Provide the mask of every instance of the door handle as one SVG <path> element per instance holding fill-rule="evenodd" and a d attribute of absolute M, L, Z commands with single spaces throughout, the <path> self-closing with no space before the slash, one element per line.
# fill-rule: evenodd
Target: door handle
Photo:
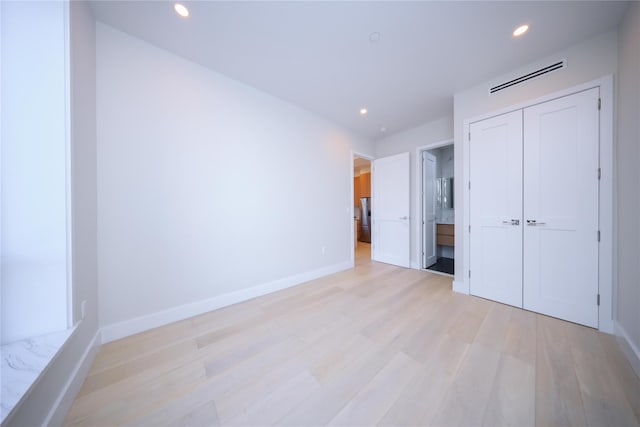
<path fill-rule="evenodd" d="M 397 219 L 404 220 L 408 220 L 408 216 L 402 216 L 404 217 L 400 217 Z"/>
<path fill-rule="evenodd" d="M 503 224 L 514 225 L 519 225 L 519 219 L 512 219 L 509 221 L 502 221 Z"/>
<path fill-rule="evenodd" d="M 542 225 L 546 225 L 546 223 L 544 222 L 538 222 L 534 219 L 535 220 L 528 220 L 526 221 L 528 226 L 535 226 Z"/>

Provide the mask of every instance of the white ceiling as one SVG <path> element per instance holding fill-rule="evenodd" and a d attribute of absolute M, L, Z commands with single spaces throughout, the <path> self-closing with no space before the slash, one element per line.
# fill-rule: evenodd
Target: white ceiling
<path fill-rule="evenodd" d="M 186 19 L 178 17 L 173 10 L 173 3 L 166 1 L 94 1 L 91 6 L 98 20 L 339 123 L 352 130 L 375 139 L 452 113 L 453 94 L 615 27 L 626 10 L 627 3 L 611 1 L 526 2 L 522 1 L 496 2 L 473 1 L 402 2 L 398 1 L 246 2 L 183 1 L 192 14 Z M 531 30 L 524 36 L 515 40 L 510 34 L 520 23 L 528 23 Z M 373 31 L 382 35 L 376 44 L 369 41 Z M 369 112 L 365 117 L 359 114 L 360 107 L 366 107 Z"/>

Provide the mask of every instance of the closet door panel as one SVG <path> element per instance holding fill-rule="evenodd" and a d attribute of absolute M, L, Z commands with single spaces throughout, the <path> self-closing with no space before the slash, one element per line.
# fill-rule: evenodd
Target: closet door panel
<path fill-rule="evenodd" d="M 514 112 L 470 124 L 470 223 L 471 227 L 470 242 L 470 294 L 475 295 L 522 308 L 522 110 Z"/>
<path fill-rule="evenodd" d="M 524 227 L 523 274 L 524 308 L 593 327 L 598 327 L 597 295 L 598 291 L 598 177 L 598 88 L 585 91 L 524 109 Z"/>

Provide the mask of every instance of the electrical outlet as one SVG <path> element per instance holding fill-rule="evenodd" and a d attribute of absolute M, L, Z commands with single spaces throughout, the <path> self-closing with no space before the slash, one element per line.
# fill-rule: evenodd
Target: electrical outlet
<path fill-rule="evenodd" d="M 84 319 L 86 315 L 86 310 L 87 300 L 83 300 L 81 303 L 81 319 Z"/>

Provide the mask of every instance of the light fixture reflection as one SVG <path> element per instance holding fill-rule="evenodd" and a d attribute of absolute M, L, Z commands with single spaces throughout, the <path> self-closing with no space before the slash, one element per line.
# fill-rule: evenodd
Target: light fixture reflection
<path fill-rule="evenodd" d="M 525 24 L 520 26 L 513 31 L 513 35 L 514 37 L 518 37 L 522 35 L 528 31 L 529 27 L 529 26 Z"/>
<path fill-rule="evenodd" d="M 178 15 L 185 18 L 189 16 L 189 11 L 187 8 L 187 7 L 180 3 L 175 3 L 174 5 L 174 9 Z"/>

